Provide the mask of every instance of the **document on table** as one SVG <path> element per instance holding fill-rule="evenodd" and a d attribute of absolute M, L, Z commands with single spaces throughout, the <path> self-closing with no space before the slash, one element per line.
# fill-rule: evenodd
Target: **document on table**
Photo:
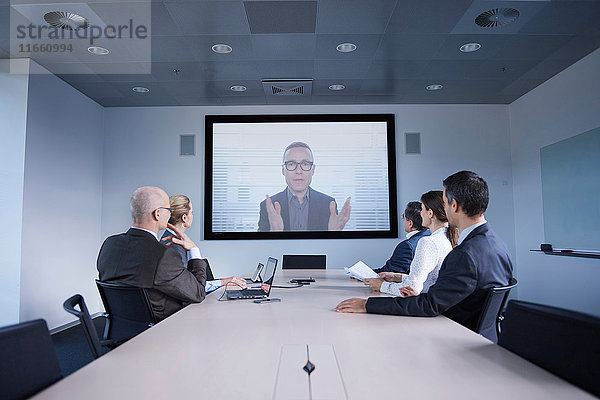
<path fill-rule="evenodd" d="M 344 268 L 347 274 L 352 277 L 362 281 L 367 278 L 379 278 L 379 275 L 363 262 L 359 261 L 350 268 Z"/>

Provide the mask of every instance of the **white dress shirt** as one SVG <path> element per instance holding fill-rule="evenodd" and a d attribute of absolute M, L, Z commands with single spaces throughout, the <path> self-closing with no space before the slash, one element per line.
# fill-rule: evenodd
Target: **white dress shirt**
<path fill-rule="evenodd" d="M 426 292 L 436 282 L 440 268 L 446 256 L 452 249 L 451 243 L 446 235 L 447 227 L 442 227 L 433 232 L 430 236 L 423 237 L 418 241 L 414 256 L 410 266 L 410 271 L 408 275 L 403 276 L 401 283 L 391 282 L 383 282 L 379 291 L 397 296 L 401 296 L 400 291 L 400 287 L 411 286 L 417 293 Z"/>

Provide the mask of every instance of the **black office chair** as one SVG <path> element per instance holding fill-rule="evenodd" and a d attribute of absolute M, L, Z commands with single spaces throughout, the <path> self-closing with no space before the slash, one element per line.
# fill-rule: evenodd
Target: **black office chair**
<path fill-rule="evenodd" d="M 77 294 L 67 299 L 63 304 L 63 308 L 68 312 L 78 317 L 93 355 L 95 360 L 106 352 L 101 346 L 105 346 L 109 348 L 115 348 L 120 342 L 113 340 L 100 340 L 97 333 L 93 322 L 86 305 L 84 299 L 81 295 Z M 79 306 L 79 311 L 74 307 Z"/>
<path fill-rule="evenodd" d="M 4 400 L 16 400 L 25 399 L 44 389 L 62 378 L 62 375 L 52 340 L 45 321 L 40 319 L 0 328 L 0 358 L 2 365 L 0 369 L 0 397 Z"/>
<path fill-rule="evenodd" d="M 537 365 L 581 388 L 590 392 L 596 396 L 600 396 L 600 380 L 598 374 L 598 370 L 600 363 L 600 318 L 593 316 L 560 308 L 521 301 L 511 300 L 507 307 L 498 344 Z"/>
<path fill-rule="evenodd" d="M 487 297 L 476 327 L 475 331 L 483 336 L 496 343 L 500 332 L 500 324 L 503 318 L 502 312 L 507 301 L 510 290 L 517 285 L 517 280 L 512 278 L 508 285 L 503 287 L 494 287 L 489 289 Z"/>
<path fill-rule="evenodd" d="M 108 315 L 108 319 L 105 328 L 103 340 L 109 340 L 124 341 L 138 334 L 152 326 L 157 322 L 145 289 L 141 288 L 104 282 L 95 280 L 106 311 Z"/>
<path fill-rule="evenodd" d="M 282 269 L 326 269 L 326 255 L 283 255 L 282 265 Z"/>

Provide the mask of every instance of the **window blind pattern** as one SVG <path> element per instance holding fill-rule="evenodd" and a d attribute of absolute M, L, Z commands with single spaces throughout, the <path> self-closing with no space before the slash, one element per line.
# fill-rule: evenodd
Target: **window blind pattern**
<path fill-rule="evenodd" d="M 251 131 L 229 127 L 221 132 L 215 127 L 213 141 L 213 172 L 212 227 L 214 232 L 252 232 L 258 230 L 259 206 L 267 194 L 271 196 L 287 188 L 282 171 L 283 151 L 292 141 L 304 141 L 311 147 L 314 156 L 315 170 L 310 187 L 334 197 L 340 211 L 347 197 L 351 197 L 351 217 L 344 230 L 376 231 L 390 229 L 390 220 L 388 179 L 387 144 L 385 125 L 376 128 L 366 126 L 364 131 L 353 127 L 352 132 L 339 132 L 334 135 L 319 135 L 318 131 L 307 129 L 302 134 L 278 135 L 268 129 Z"/>

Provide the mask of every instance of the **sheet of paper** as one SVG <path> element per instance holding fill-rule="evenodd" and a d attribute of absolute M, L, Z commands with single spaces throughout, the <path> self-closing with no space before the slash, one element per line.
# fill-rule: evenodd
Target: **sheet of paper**
<path fill-rule="evenodd" d="M 368 278 L 379 278 L 379 275 L 363 262 L 359 261 L 350 268 L 346 268 L 346 272 L 350 275 L 362 281 L 363 279 Z"/>

